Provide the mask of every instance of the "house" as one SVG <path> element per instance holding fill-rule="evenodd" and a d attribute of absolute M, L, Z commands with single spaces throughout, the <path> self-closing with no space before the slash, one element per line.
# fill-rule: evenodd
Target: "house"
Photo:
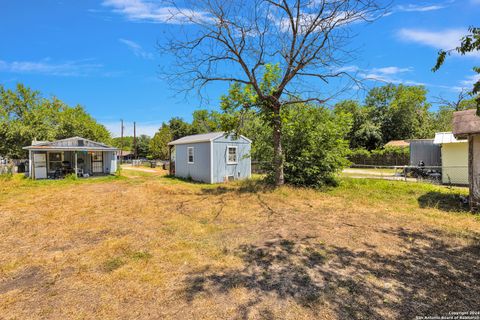
<path fill-rule="evenodd" d="M 410 142 L 410 166 L 417 166 L 421 163 L 428 167 L 441 167 L 441 150 L 440 146 L 434 143 L 434 139 L 411 139 Z"/>
<path fill-rule="evenodd" d="M 117 156 L 118 160 L 126 161 L 130 161 L 134 159 L 134 153 L 130 151 L 129 151 L 121 150 L 123 151 L 119 151 Z"/>
<path fill-rule="evenodd" d="M 453 113 L 453 135 L 458 139 L 467 139 L 468 143 L 468 170 L 469 192 L 469 202 L 471 210 L 477 210 L 480 205 L 480 117 L 477 116 L 475 108 L 470 110 L 458 111 Z"/>
<path fill-rule="evenodd" d="M 440 132 L 435 134 L 434 144 L 439 145 L 441 149 L 442 177 L 442 183 L 447 184 L 468 185 L 468 140 L 456 139 L 452 132 Z"/>
<path fill-rule="evenodd" d="M 405 148 L 410 146 L 410 142 L 406 140 L 392 140 L 388 142 L 383 146 L 386 148 Z"/>
<path fill-rule="evenodd" d="M 169 143 L 171 157 L 170 174 L 183 178 L 190 178 L 194 180 L 209 183 L 218 183 L 233 180 L 248 178 L 251 176 L 251 160 L 250 156 L 251 140 L 241 135 L 236 138 L 233 134 L 227 134 L 223 132 L 215 132 L 211 133 L 194 135 L 184 137 Z"/>
<path fill-rule="evenodd" d="M 29 151 L 29 171 L 30 177 L 34 179 L 61 178 L 68 174 L 76 174 L 83 177 L 98 175 L 114 174 L 117 169 L 117 155 L 118 149 L 98 142 L 79 137 L 73 137 L 52 142 L 44 141 L 34 141 L 31 146 L 22 148 Z"/>

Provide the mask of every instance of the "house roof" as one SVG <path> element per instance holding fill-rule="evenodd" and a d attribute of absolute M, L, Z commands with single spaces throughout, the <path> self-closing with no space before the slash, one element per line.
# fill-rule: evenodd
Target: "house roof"
<path fill-rule="evenodd" d="M 39 151 L 43 150 L 47 151 L 52 150 L 78 151 L 118 151 L 118 149 L 99 142 L 97 142 L 77 136 L 78 137 L 74 137 L 53 141 L 37 141 L 33 142 L 31 146 L 23 147 L 23 149 L 30 150 Z"/>
<path fill-rule="evenodd" d="M 458 111 L 453 113 L 453 135 L 458 138 L 459 137 L 464 137 L 469 134 L 480 133 L 480 118 L 476 114 L 476 109 L 468 109 L 470 110 Z"/>
<path fill-rule="evenodd" d="M 456 139 L 452 132 L 440 132 L 435 134 L 434 144 L 439 144 L 458 143 L 464 143 L 468 140 Z"/>
<path fill-rule="evenodd" d="M 121 152 L 120 150 L 121 156 L 127 156 L 134 155 L 134 153 L 130 151 L 128 151 L 122 150 Z"/>
<path fill-rule="evenodd" d="M 168 145 L 175 145 L 193 143 L 205 142 L 209 142 L 221 137 L 225 135 L 226 133 L 222 131 L 223 132 L 216 132 L 201 134 L 186 136 L 176 140 L 169 142 Z M 242 137 L 248 141 L 251 142 L 247 137 L 241 136 Z"/>
<path fill-rule="evenodd" d="M 410 142 L 405 140 L 392 140 L 385 144 L 385 147 L 408 147 L 410 144 Z"/>

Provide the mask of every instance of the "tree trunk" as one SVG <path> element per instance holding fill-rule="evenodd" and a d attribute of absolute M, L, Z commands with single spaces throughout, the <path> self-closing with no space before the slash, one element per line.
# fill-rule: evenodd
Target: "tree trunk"
<path fill-rule="evenodd" d="M 280 105 L 276 105 L 273 110 L 273 133 L 274 155 L 275 182 L 275 186 L 280 186 L 284 184 L 284 158 L 281 139 L 282 137 L 282 123 L 280 113 Z"/>

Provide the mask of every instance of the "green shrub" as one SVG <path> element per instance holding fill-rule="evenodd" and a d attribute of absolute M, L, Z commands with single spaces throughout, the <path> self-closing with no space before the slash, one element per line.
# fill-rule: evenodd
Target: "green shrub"
<path fill-rule="evenodd" d="M 75 181 L 73 180 L 78 180 L 78 178 L 77 174 L 73 173 L 72 173 L 70 174 L 69 174 L 65 176 L 65 180 L 70 180 Z"/>
<path fill-rule="evenodd" d="M 349 155 L 349 159 L 352 163 L 360 165 L 382 165 L 386 166 L 403 165 L 408 165 L 410 160 L 409 147 L 397 148 L 388 147 L 386 148 L 369 151 L 365 149 L 358 149 L 352 150 Z"/>
<path fill-rule="evenodd" d="M 284 119 L 283 142 L 285 154 L 285 162 L 284 173 L 286 183 L 299 186 L 320 187 L 337 184 L 337 173 L 350 164 L 346 157 L 349 153 L 348 142 L 344 138 L 350 127 L 350 118 L 343 114 L 335 115 L 330 110 L 319 107 L 300 105 L 286 109 L 283 115 Z"/>

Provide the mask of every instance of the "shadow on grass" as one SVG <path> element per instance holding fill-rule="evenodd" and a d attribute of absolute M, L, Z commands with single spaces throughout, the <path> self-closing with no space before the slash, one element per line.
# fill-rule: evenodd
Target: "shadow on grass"
<path fill-rule="evenodd" d="M 263 180 L 259 179 L 246 179 L 228 183 L 224 185 L 220 185 L 209 188 L 204 188 L 201 190 L 203 194 L 216 195 L 220 195 L 228 193 L 254 193 L 271 191 L 275 188 Z"/>
<path fill-rule="evenodd" d="M 316 315 L 327 305 L 340 318 L 382 319 L 387 318 L 410 319 L 423 315 L 445 315 L 452 311 L 469 311 L 478 309 L 478 297 L 480 293 L 480 270 L 477 265 L 480 254 L 479 238 L 472 240 L 473 244 L 462 246 L 452 245 L 439 238 L 438 231 L 416 233 L 402 229 L 377 231 L 396 237 L 401 243 L 396 253 L 381 253 L 371 246 L 363 250 L 352 250 L 347 248 L 323 245 L 313 238 L 277 239 L 266 242 L 262 246 L 242 245 L 233 252 L 243 260 L 243 267 L 239 269 L 230 269 L 214 272 L 208 268 L 188 275 L 185 284 L 185 296 L 188 302 L 192 302 L 198 295 L 214 296 L 228 293 L 235 288 L 243 287 L 249 291 L 250 300 L 248 304 L 235 305 L 239 318 L 248 318 L 254 309 L 260 308 L 260 303 L 265 299 L 292 300 Z"/>
<path fill-rule="evenodd" d="M 452 212 L 468 212 L 469 210 L 468 204 L 465 200 L 467 196 L 457 193 L 446 193 L 434 191 L 430 191 L 420 196 L 418 199 L 419 206 L 422 208 L 435 208 L 443 211 Z"/>

